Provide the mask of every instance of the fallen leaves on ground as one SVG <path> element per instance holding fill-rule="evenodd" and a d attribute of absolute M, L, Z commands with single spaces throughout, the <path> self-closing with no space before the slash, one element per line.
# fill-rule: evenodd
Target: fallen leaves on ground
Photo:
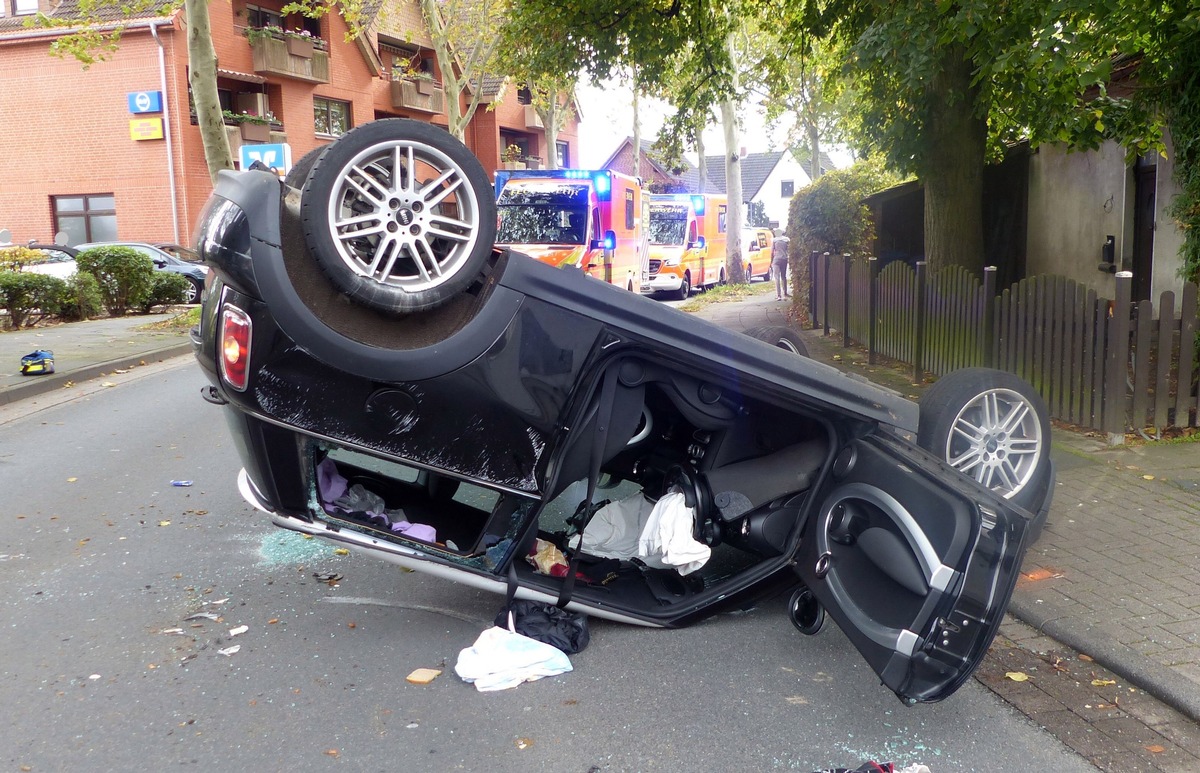
<path fill-rule="evenodd" d="M 1027 681 L 1031 678 L 1023 672 L 1011 671 L 1005 674 L 1006 678 L 1016 682 L 1022 682 Z"/>

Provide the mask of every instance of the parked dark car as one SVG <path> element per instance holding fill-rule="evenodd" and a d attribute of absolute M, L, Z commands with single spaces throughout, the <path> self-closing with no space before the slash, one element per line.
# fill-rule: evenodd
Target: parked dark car
<path fill-rule="evenodd" d="M 151 245 L 187 263 L 197 264 L 201 263 L 201 259 L 198 253 L 192 248 L 187 246 L 166 242 L 162 242 Z"/>
<path fill-rule="evenodd" d="M 974 671 L 1002 619 L 1025 551 L 1041 527 L 1053 482 L 1046 410 L 1029 385 L 1006 373 L 975 368 L 942 378 L 918 404 L 802 356 L 790 330 L 729 331 L 587 276 L 492 247 L 496 218 L 490 183 L 474 155 L 440 128 L 401 118 L 363 124 L 299 163 L 286 182 L 266 171 L 222 172 L 197 228 L 197 248 L 215 273 L 191 342 L 210 383 L 204 397 L 225 410 L 244 466 L 237 483 L 244 498 L 280 526 L 500 595 L 512 581 L 517 595 L 640 626 L 672 627 L 792 589 L 789 611 L 796 628 L 815 634 L 828 611 L 888 688 L 908 704 L 945 698 Z M 635 555 L 613 547 L 632 529 Z"/>
<path fill-rule="evenodd" d="M 183 302 L 190 304 L 200 303 L 209 266 L 183 260 L 155 246 L 146 243 L 136 242 L 108 241 L 110 242 L 94 242 L 77 245 L 76 250 L 81 251 L 89 248 L 103 246 L 121 246 L 135 249 L 150 258 L 157 269 L 183 275 L 188 281 L 188 288 Z"/>

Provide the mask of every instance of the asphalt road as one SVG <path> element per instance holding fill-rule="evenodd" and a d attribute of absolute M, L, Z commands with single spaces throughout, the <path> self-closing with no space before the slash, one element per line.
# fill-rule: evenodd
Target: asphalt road
<path fill-rule="evenodd" d="M 592 646 L 573 658 L 574 672 L 500 693 L 480 694 L 453 675 L 453 662 L 494 616 L 503 599 L 320 545 L 276 529 L 242 502 L 235 490 L 236 455 L 219 409 L 200 401 L 202 375 L 188 358 L 0 408 L 0 630 L 4 631 L 0 757 L 10 770 L 197 770 L 608 771 L 811 771 L 873 759 L 946 771 L 1094 770 L 973 680 L 946 702 L 905 709 L 877 680 L 835 627 L 806 639 L 787 622 L 783 598 L 677 632 L 592 622 Z M 403 677 L 418 667 L 446 668 L 429 686 L 409 685 Z M 315 580 L 314 572 L 344 575 L 336 587 Z"/>

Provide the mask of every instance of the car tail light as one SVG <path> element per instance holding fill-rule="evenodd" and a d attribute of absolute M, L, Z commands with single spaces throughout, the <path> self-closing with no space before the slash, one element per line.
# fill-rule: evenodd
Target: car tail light
<path fill-rule="evenodd" d="M 244 391 L 247 385 L 249 360 L 251 351 L 251 339 L 252 325 L 249 316 L 239 308 L 232 306 L 226 306 L 223 311 L 219 335 L 219 358 L 222 376 L 228 385 L 238 391 Z"/>

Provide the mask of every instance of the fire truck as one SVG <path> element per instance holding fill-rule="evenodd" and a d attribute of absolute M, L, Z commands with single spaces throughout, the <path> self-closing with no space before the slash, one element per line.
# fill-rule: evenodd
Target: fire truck
<path fill-rule="evenodd" d="M 497 171 L 495 180 L 498 214 L 497 245 L 509 247 L 553 266 L 575 266 L 594 277 L 634 292 L 641 292 L 643 279 L 648 269 L 648 246 L 644 227 L 648 220 L 648 197 L 643 197 L 639 179 L 608 170 L 568 170 Z"/>

